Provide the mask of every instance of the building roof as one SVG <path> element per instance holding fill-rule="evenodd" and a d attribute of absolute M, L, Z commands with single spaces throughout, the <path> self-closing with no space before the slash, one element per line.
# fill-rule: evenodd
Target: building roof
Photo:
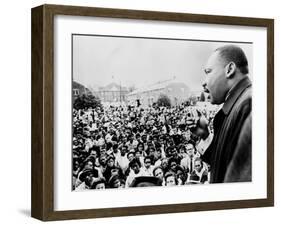
<path fill-rule="evenodd" d="M 127 88 L 125 87 L 123 87 L 113 82 L 103 87 L 100 87 L 99 90 L 102 91 L 114 91 L 114 92 L 122 90 L 120 91 L 127 91 Z"/>
<path fill-rule="evenodd" d="M 91 93 L 91 91 L 83 85 L 75 81 L 73 81 L 72 84 L 72 89 L 78 89 L 86 91 Z"/>
<path fill-rule="evenodd" d="M 155 90 L 159 90 L 164 89 L 169 86 L 177 84 L 182 86 L 186 86 L 187 89 L 188 87 L 185 83 L 177 81 L 174 79 L 170 80 L 160 81 L 159 82 L 137 89 L 127 95 L 133 95 L 137 94 L 151 91 Z"/>

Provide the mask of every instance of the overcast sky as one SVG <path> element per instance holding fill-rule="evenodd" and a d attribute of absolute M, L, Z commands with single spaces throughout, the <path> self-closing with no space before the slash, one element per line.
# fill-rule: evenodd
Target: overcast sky
<path fill-rule="evenodd" d="M 137 88 L 152 84 L 161 80 L 171 79 L 175 76 L 177 81 L 186 83 L 192 91 L 196 91 L 201 90 L 201 85 L 204 78 L 204 66 L 211 53 L 218 47 L 230 43 L 201 41 L 150 39 L 114 37 L 91 36 L 73 35 L 73 79 L 78 82 L 88 87 L 104 86 L 112 82 L 120 83 L 124 86 L 130 86 L 134 85 Z M 249 62 L 250 75 L 252 71 L 252 44 L 235 44 L 241 47 L 245 52 Z"/>

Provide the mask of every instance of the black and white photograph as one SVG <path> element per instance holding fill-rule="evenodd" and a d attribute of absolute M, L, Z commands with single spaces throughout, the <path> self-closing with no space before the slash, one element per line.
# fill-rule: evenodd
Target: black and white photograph
<path fill-rule="evenodd" d="M 252 181 L 252 99 L 253 43 L 247 42 L 216 40 L 174 39 L 165 38 L 116 36 L 84 34 L 72 34 L 72 177 L 72 191 L 79 191 L 101 189 L 131 189 L 138 187 L 162 186 L 163 188 L 171 186 L 203 186 L 216 183 L 243 183 Z"/>

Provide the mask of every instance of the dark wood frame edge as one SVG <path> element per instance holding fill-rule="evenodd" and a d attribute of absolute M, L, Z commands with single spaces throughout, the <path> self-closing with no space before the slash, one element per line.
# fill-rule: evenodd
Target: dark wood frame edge
<path fill-rule="evenodd" d="M 138 215 L 171 213 L 193 211 L 228 209 L 257 207 L 274 206 L 274 19 L 269 19 L 205 15 L 195 14 L 175 13 L 131 10 L 69 6 L 55 5 L 43 5 L 32 9 L 32 41 L 31 45 L 32 57 L 32 141 L 32 165 L 31 170 L 32 174 L 31 189 L 31 216 L 44 221 L 74 219 L 106 217 Z M 267 27 L 267 97 L 268 101 L 267 106 L 267 129 L 268 133 L 267 144 L 267 199 L 262 199 L 246 200 L 214 202 L 162 205 L 98 209 L 61 211 L 54 211 L 53 170 L 53 81 L 53 24 L 55 15 L 65 15 L 88 16 L 152 20 L 203 23 L 231 25 L 252 26 Z"/>

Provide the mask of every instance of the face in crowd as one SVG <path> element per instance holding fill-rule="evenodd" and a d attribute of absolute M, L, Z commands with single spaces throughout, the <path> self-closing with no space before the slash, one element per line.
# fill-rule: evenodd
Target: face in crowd
<path fill-rule="evenodd" d="M 197 172 L 201 172 L 201 171 L 203 167 L 202 161 L 198 159 L 199 160 L 195 160 L 194 165 L 194 167 Z"/>
<path fill-rule="evenodd" d="M 103 166 L 107 165 L 106 164 L 106 155 L 101 155 L 99 159 L 100 164 Z"/>
<path fill-rule="evenodd" d="M 121 156 L 125 156 L 127 152 L 127 149 L 124 145 L 121 149 L 120 154 L 121 152 Z"/>
<path fill-rule="evenodd" d="M 100 183 L 96 185 L 95 189 L 100 190 L 105 189 L 105 183 Z"/>
<path fill-rule="evenodd" d="M 177 185 L 177 183 L 175 175 L 170 175 L 166 177 L 166 186 L 173 186 Z"/>
<path fill-rule="evenodd" d="M 134 153 L 130 152 L 132 153 L 128 153 L 127 157 L 130 163 L 134 158 L 135 157 Z"/>
<path fill-rule="evenodd" d="M 144 162 L 145 168 L 148 168 L 146 169 L 150 168 L 151 164 L 152 166 L 151 158 L 145 158 Z"/>
<path fill-rule="evenodd" d="M 185 174 L 183 170 L 178 169 L 176 173 L 176 175 L 178 179 L 179 180 L 180 180 L 182 184 L 184 184 L 186 180 L 187 179 Z"/>
<path fill-rule="evenodd" d="M 187 144 L 186 146 L 186 150 L 187 154 L 189 157 L 193 157 L 194 155 L 195 149 L 193 144 Z"/>
<path fill-rule="evenodd" d="M 107 162 L 107 166 L 111 168 L 114 166 L 114 161 L 111 157 Z"/>
<path fill-rule="evenodd" d="M 87 161 L 85 165 L 85 171 L 86 169 L 93 170 L 94 166 L 93 162 L 91 161 Z"/>
<path fill-rule="evenodd" d="M 174 172 L 176 172 L 177 162 L 176 161 L 172 161 L 170 164 L 170 170 Z"/>
<path fill-rule="evenodd" d="M 144 149 L 144 147 L 142 143 L 140 143 L 137 148 L 138 150 L 138 151 L 142 152 Z"/>
<path fill-rule="evenodd" d="M 163 180 L 164 174 L 162 168 L 158 167 L 159 168 L 155 169 L 154 174 L 154 176 L 162 180 Z"/>
<path fill-rule="evenodd" d="M 162 159 L 161 165 L 162 169 L 167 169 L 168 165 L 168 159 L 166 158 L 164 159 Z"/>

